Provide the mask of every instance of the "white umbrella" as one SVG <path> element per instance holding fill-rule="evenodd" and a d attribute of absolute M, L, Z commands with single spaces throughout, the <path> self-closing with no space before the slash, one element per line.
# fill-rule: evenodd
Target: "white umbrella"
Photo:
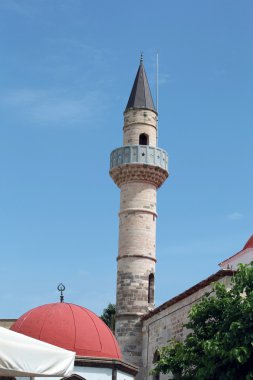
<path fill-rule="evenodd" d="M 0 327 L 0 376 L 7 376 L 14 377 L 18 376 L 22 377 L 45 376 L 70 376 L 73 372 L 75 353 L 52 345 L 26 336 L 22 334 Z"/>

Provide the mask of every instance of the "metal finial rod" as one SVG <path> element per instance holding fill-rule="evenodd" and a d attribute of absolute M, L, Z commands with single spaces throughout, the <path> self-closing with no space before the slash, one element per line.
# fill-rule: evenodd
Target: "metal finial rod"
<path fill-rule="evenodd" d="M 64 297 L 63 293 L 65 290 L 65 286 L 61 283 L 60 283 L 57 288 L 57 290 L 61 292 L 60 297 L 60 301 L 61 303 L 64 302 Z"/>
<path fill-rule="evenodd" d="M 141 52 L 140 61 L 141 64 L 143 61 L 143 52 Z"/>
<path fill-rule="evenodd" d="M 156 59 L 156 104 L 157 120 L 157 130 L 156 143 L 158 147 L 158 131 L 159 133 L 158 128 L 158 55 L 159 55 L 157 50 Z"/>

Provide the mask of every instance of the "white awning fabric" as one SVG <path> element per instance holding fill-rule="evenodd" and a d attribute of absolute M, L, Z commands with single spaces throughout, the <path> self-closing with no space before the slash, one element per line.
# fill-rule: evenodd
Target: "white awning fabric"
<path fill-rule="evenodd" d="M 70 376 L 73 372 L 75 353 L 40 341 L 12 331 L 5 328 L 0 327 L 0 376 L 17 377 L 15 376 L 23 377 L 44 376 L 48 377 L 61 376 Z"/>

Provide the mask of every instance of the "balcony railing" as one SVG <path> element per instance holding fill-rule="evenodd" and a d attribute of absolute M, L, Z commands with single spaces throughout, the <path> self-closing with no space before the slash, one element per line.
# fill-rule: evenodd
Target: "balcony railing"
<path fill-rule="evenodd" d="M 156 166 L 160 167 L 168 171 L 168 156 L 167 152 L 159 148 L 151 147 L 147 145 L 131 145 L 129 146 L 124 146 L 116 149 L 112 151 L 110 158 L 110 169 L 114 168 L 120 165 L 125 164 L 139 163 L 144 164 Z"/>

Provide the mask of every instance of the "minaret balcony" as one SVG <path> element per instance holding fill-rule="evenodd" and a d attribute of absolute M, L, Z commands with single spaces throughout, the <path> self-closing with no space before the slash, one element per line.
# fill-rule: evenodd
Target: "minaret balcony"
<path fill-rule="evenodd" d="M 114 181 L 118 186 L 129 181 L 143 181 L 153 183 L 158 189 L 168 176 L 168 153 L 162 149 L 145 145 L 131 145 L 129 146 L 123 146 L 112 151 L 110 158 L 110 174 Z"/>
<path fill-rule="evenodd" d="M 110 158 L 110 170 L 116 167 L 124 164 L 128 164 L 137 163 L 157 166 L 165 170 L 168 170 L 168 156 L 167 152 L 162 149 L 153 147 L 146 145 L 132 145 L 128 146 L 124 146 L 116 149 L 112 151 Z"/>

